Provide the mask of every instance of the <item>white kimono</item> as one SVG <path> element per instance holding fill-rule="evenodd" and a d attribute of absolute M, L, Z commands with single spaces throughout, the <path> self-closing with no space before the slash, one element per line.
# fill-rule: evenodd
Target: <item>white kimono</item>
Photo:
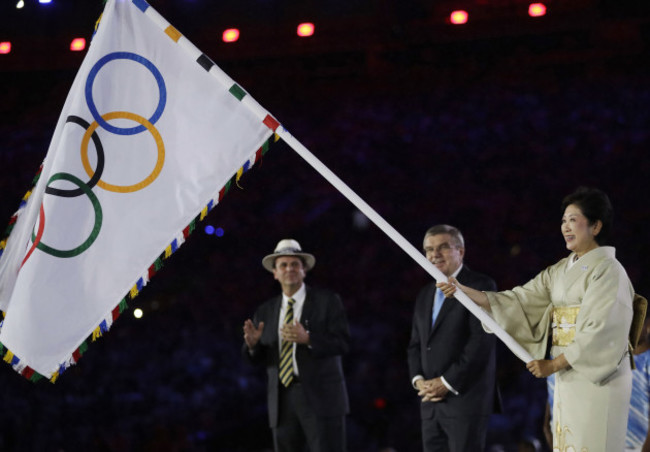
<path fill-rule="evenodd" d="M 563 353 L 570 366 L 556 374 L 553 413 L 553 452 L 615 452 L 624 450 L 631 386 L 631 371 L 628 353 L 628 337 L 633 314 L 632 301 L 635 292 L 623 267 L 615 258 L 615 249 L 611 247 L 599 247 L 585 254 L 571 266 L 574 253 L 543 271 L 525 285 L 499 293 L 486 292 L 494 319 L 536 359 L 544 359 L 549 331 L 553 326 L 553 345 L 550 354 L 555 357 Z"/>

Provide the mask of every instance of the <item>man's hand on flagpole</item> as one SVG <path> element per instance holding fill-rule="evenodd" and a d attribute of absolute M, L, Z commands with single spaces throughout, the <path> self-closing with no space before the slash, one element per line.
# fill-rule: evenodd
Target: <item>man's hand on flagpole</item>
<path fill-rule="evenodd" d="M 246 344 L 249 349 L 253 349 L 257 344 L 262 334 L 264 327 L 264 322 L 260 322 L 257 328 L 250 319 L 247 319 L 244 324 L 243 328 L 244 334 L 244 340 Z"/>
<path fill-rule="evenodd" d="M 488 299 L 484 292 L 470 288 L 459 283 L 456 278 L 450 277 L 447 282 L 438 282 L 435 286 L 441 289 L 446 298 L 452 298 L 457 289 L 459 289 L 464 293 L 475 303 L 486 311 L 491 313 L 491 310 Z"/>

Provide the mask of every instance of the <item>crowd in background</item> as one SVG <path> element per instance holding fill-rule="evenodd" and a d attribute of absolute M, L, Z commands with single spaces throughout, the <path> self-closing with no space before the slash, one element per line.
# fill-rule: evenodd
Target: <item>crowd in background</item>
<path fill-rule="evenodd" d="M 224 237 L 204 234 L 200 226 L 103 338 L 92 344 L 79 363 L 63 374 L 56 384 L 27 382 L 6 365 L 0 367 L 0 451 L 267 451 L 272 447 L 266 419 L 264 374 L 241 360 L 242 324 L 260 302 L 278 291 L 271 277 L 261 266 L 261 259 L 282 238 L 293 237 L 318 258 L 316 268 L 307 275 L 306 283 L 331 288 L 342 294 L 352 333 L 351 352 L 343 359 L 352 406 L 348 421 L 349 451 L 419 451 L 419 402 L 407 376 L 406 353 L 415 294 L 430 277 L 395 244 L 286 145 L 278 142 L 203 223 L 223 227 Z M 650 165 L 646 149 L 650 139 L 648 68 L 616 61 L 520 66 L 515 53 L 508 65 L 482 65 L 467 59 L 433 72 L 416 86 L 393 85 L 385 90 L 356 89 L 355 81 L 328 86 L 324 81 L 295 87 L 290 100 L 258 85 L 246 87 L 285 127 L 418 248 L 427 227 L 441 222 L 456 225 L 463 231 L 469 250 L 464 260 L 470 267 L 493 277 L 504 288 L 525 282 L 539 270 L 567 253 L 560 232 L 560 199 L 579 185 L 597 186 L 609 194 L 615 207 L 614 246 L 638 293 L 650 295 L 650 282 L 644 270 L 649 264 L 647 181 Z M 66 72 L 20 74 L 0 73 L 0 216 L 7 220 L 26 191 L 44 155 L 73 75 Z M 492 451 L 545 450 L 541 424 L 546 402 L 546 383 L 527 374 L 522 363 L 500 344 L 497 375 L 503 398 L 503 413 L 493 416 L 487 438 Z M 129 315 L 135 306 L 145 310 L 142 320 Z"/>

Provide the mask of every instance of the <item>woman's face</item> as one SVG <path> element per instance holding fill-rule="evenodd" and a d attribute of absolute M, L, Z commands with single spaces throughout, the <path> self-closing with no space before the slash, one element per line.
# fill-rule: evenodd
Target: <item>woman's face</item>
<path fill-rule="evenodd" d="M 576 204 L 571 204 L 566 208 L 562 218 L 561 231 L 565 240 L 567 249 L 576 253 L 579 257 L 589 251 L 598 247 L 595 237 L 600 230 L 602 224 L 599 220 L 590 226 L 588 219 L 583 214 L 580 208 Z"/>

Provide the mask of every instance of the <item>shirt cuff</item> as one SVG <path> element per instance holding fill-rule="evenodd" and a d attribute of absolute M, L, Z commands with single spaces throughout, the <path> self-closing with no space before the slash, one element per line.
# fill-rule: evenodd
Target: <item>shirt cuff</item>
<path fill-rule="evenodd" d="M 416 375 L 412 380 L 412 386 L 417 390 L 416 382 L 419 380 L 423 380 L 425 378 L 421 375 Z"/>
<path fill-rule="evenodd" d="M 454 389 L 445 379 L 442 375 L 441 378 L 440 376 L 442 382 L 448 390 L 454 394 L 455 395 L 459 395 L 459 392 Z"/>

